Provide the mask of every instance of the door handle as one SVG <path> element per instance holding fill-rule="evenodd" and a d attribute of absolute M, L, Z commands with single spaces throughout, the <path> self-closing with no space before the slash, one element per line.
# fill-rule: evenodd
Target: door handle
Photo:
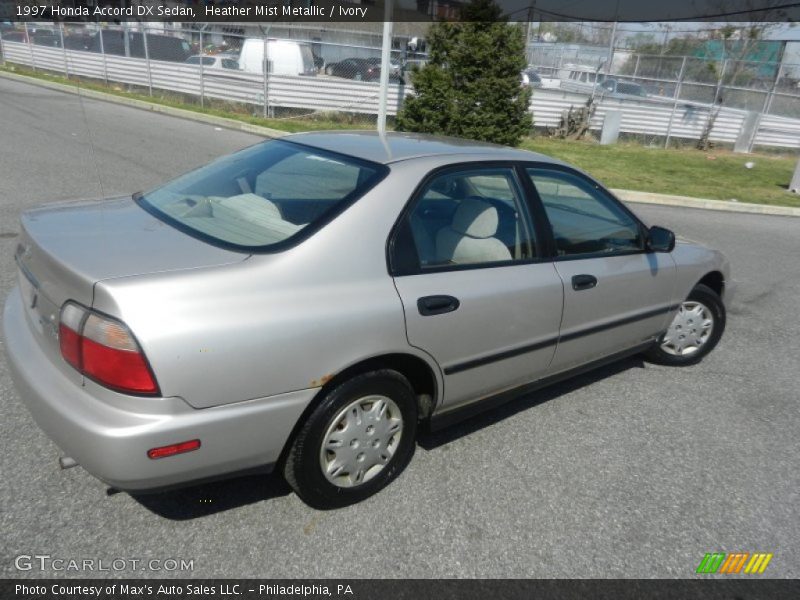
<path fill-rule="evenodd" d="M 573 290 L 577 291 L 590 289 L 595 287 L 598 282 L 597 278 L 591 275 L 587 274 L 580 274 L 572 277 L 572 284 Z"/>
<path fill-rule="evenodd" d="M 417 304 L 420 315 L 425 316 L 430 316 L 452 312 L 458 309 L 460 305 L 459 299 L 446 295 L 436 295 L 419 298 Z"/>

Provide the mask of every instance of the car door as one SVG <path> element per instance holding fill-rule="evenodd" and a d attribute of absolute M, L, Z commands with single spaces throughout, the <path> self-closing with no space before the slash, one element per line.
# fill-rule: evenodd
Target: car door
<path fill-rule="evenodd" d="M 533 223 L 516 171 L 511 164 L 476 164 L 440 170 L 430 175 L 410 203 L 396 228 L 390 247 L 391 266 L 395 284 L 403 304 L 409 343 L 431 355 L 442 368 L 444 379 L 443 400 L 437 410 L 447 410 L 536 379 L 548 369 L 555 350 L 563 300 L 563 286 L 551 260 L 543 255 L 541 223 Z"/>
<path fill-rule="evenodd" d="M 627 208 L 591 179 L 566 167 L 540 165 L 526 166 L 525 170 L 544 209 L 551 232 L 551 246 L 555 267 L 564 284 L 564 307 L 559 342 L 550 372 L 556 373 L 633 347 L 652 339 L 667 329 L 671 312 L 677 308 L 670 304 L 676 282 L 676 266 L 670 254 L 646 252 L 644 244 L 646 229 Z"/>

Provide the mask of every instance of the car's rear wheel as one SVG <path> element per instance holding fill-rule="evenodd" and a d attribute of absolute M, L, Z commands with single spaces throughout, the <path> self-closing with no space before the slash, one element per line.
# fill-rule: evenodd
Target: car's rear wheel
<path fill-rule="evenodd" d="M 400 474 L 414 453 L 417 418 L 416 400 L 407 379 L 395 371 L 381 370 L 360 375 L 335 387 L 327 392 L 296 435 L 284 464 L 284 476 L 289 484 L 306 503 L 316 508 L 337 508 L 358 502 L 381 490 Z"/>
<path fill-rule="evenodd" d="M 646 352 L 646 357 L 653 362 L 673 366 L 696 364 L 715 347 L 721 338 L 726 322 L 726 312 L 722 300 L 714 290 L 699 283 L 680 306 L 668 329 L 655 345 Z"/>

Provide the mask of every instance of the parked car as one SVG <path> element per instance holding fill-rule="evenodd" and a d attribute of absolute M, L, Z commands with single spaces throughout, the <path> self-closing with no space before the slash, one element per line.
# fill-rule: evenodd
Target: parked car
<path fill-rule="evenodd" d="M 311 47 L 308 43 L 285 40 L 270 39 L 267 43 L 267 50 L 269 61 L 269 72 L 276 75 L 291 75 L 314 76 L 317 71 Z M 264 73 L 264 40 L 260 38 L 247 38 L 243 42 L 238 61 L 241 69 L 251 73 Z"/>
<path fill-rule="evenodd" d="M 35 24 L 29 24 L 27 30 L 23 29 L 17 29 L 14 24 L 9 21 L 0 21 L 0 33 L 3 41 L 10 42 L 19 42 L 28 43 L 30 37 L 31 43 L 42 45 L 53 46 L 57 43 L 52 40 L 60 40 L 60 34 L 51 28 L 44 28 Z"/>
<path fill-rule="evenodd" d="M 57 48 L 61 48 L 62 46 L 60 34 L 44 31 L 46 32 L 39 32 L 30 34 L 31 43 L 35 45 Z"/>
<path fill-rule="evenodd" d="M 521 84 L 523 87 L 538 88 L 542 87 L 542 80 L 538 73 L 533 69 L 529 69 L 522 70 L 521 75 Z"/>
<path fill-rule="evenodd" d="M 168 35 L 147 33 L 147 53 L 145 50 L 144 33 L 137 31 L 127 31 L 128 40 L 127 45 L 127 56 L 142 58 L 148 57 L 153 60 L 176 62 L 184 62 L 191 54 L 191 46 L 185 39 Z M 104 52 L 111 55 L 126 56 L 125 30 L 104 30 L 94 35 L 90 50 L 96 52 Z"/>
<path fill-rule="evenodd" d="M 217 55 L 197 55 L 191 56 L 186 60 L 186 64 L 197 65 L 203 64 L 204 68 L 222 69 L 239 70 L 239 64 L 234 55 L 224 54 L 219 54 Z"/>
<path fill-rule="evenodd" d="M 358 81 L 377 81 L 380 79 L 382 59 L 378 57 L 373 57 L 369 58 L 348 58 L 338 62 L 326 65 L 325 70 L 326 74 L 351 79 Z M 401 68 L 399 64 L 395 63 L 390 63 L 390 69 L 389 80 L 395 82 L 399 80 Z"/>
<path fill-rule="evenodd" d="M 49 26 L 44 26 L 38 23 L 30 23 L 27 27 L 28 33 L 33 36 L 39 35 L 52 36 L 59 36 L 59 32 L 55 29 Z"/>
<path fill-rule="evenodd" d="M 29 39 L 28 35 L 23 31 L 15 30 L 11 30 L 2 32 L 2 42 L 15 42 L 28 43 Z"/>
<path fill-rule="evenodd" d="M 70 33 L 69 35 L 65 35 L 64 40 L 64 46 L 68 49 L 86 51 L 92 51 L 92 47 L 94 42 L 94 36 L 97 34 L 83 32 L 85 33 Z"/>
<path fill-rule="evenodd" d="M 331 132 L 294 135 L 257 144 L 135 197 L 50 205 L 25 212 L 17 251 L 18 281 L 4 308 L 5 350 L 19 394 L 40 426 L 70 458 L 110 485 L 125 490 L 151 490 L 243 470 L 278 468 L 303 500 L 316 507 L 341 506 L 365 499 L 397 477 L 412 457 L 419 422 L 435 428 L 601 364 L 643 351 L 650 360 L 674 366 L 696 363 L 717 345 L 726 325 L 725 299 L 730 287 L 728 260 L 717 251 L 676 239 L 668 229 L 647 225 L 595 180 L 572 167 L 539 154 L 461 140 L 405 134 Z"/>
<path fill-rule="evenodd" d="M 612 78 L 608 78 L 598 85 L 598 90 L 604 94 L 615 97 L 624 97 L 628 96 L 641 97 L 649 97 L 646 89 L 641 85 L 636 83 L 620 81 Z"/>
<path fill-rule="evenodd" d="M 2 31 L 2 40 L 5 42 L 13 42 L 30 43 L 35 45 L 61 48 L 60 34 L 54 34 L 51 30 L 42 30 L 35 32 L 32 31 L 27 33 L 23 30 L 12 30 Z"/>

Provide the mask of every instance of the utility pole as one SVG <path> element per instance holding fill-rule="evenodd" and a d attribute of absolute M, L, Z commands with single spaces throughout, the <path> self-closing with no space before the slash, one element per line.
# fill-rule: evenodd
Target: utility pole
<path fill-rule="evenodd" d="M 377 130 L 382 136 L 386 131 L 386 124 L 388 95 L 389 73 L 391 62 L 391 53 L 393 5 L 393 0 L 385 0 L 384 23 L 382 46 L 381 66 Z"/>
<path fill-rule="evenodd" d="M 535 13 L 536 0 L 532 0 L 531 4 L 529 5 L 527 17 L 526 37 L 525 50 L 526 59 L 530 64 L 532 56 L 531 49 L 532 38 L 533 20 Z"/>
<path fill-rule="evenodd" d="M 664 55 L 666 51 L 668 42 L 668 37 L 671 32 L 671 24 L 667 23 L 665 24 L 660 24 L 664 31 L 664 37 L 661 50 L 661 55 Z"/>
<path fill-rule="evenodd" d="M 618 17 L 620 0 L 617 0 L 615 8 L 614 19 L 611 32 L 609 43 L 608 57 L 606 63 L 606 79 L 611 73 L 614 51 L 615 37 L 618 23 L 617 21 Z"/>
<path fill-rule="evenodd" d="M 608 56 L 606 63 L 606 73 L 607 79 L 611 74 L 612 64 L 614 53 L 615 38 L 616 34 L 617 26 L 617 21 L 614 21 L 612 27 L 610 39 L 609 43 Z"/>

